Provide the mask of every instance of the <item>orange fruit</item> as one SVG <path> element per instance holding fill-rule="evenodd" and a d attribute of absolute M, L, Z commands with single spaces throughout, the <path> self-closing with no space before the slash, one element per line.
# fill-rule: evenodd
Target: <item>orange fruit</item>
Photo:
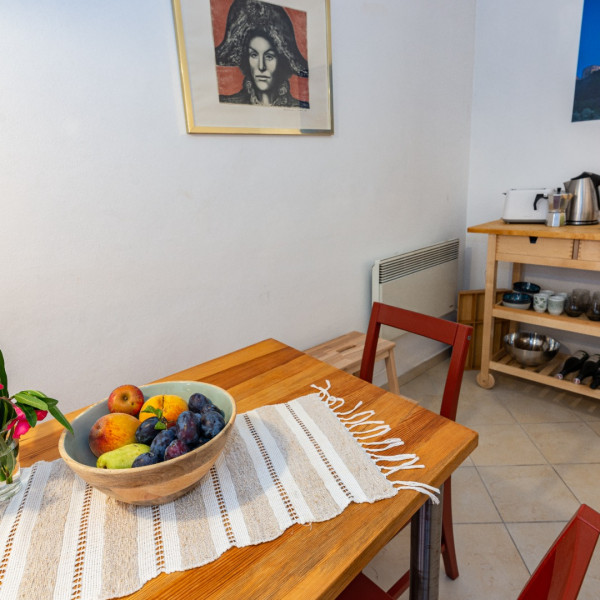
<path fill-rule="evenodd" d="M 188 410 L 188 406 L 185 400 L 179 396 L 173 395 L 157 395 L 148 399 L 143 405 L 140 411 L 138 418 L 142 422 L 149 418 L 156 416 L 151 412 L 143 412 L 147 407 L 151 406 L 156 409 L 160 409 L 163 411 L 163 415 L 167 422 L 167 426 L 174 425 L 178 417 L 182 412 Z"/>

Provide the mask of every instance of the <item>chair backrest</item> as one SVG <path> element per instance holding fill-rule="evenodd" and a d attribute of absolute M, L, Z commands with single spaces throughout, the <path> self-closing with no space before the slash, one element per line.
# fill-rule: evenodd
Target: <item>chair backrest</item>
<path fill-rule="evenodd" d="M 557 538 L 530 578 L 520 595 L 518 600 L 576 600 L 585 576 L 600 533 L 600 513 L 586 505 L 582 504 L 576 513 Z"/>
<path fill-rule="evenodd" d="M 459 394 L 468 350 L 472 332 L 472 327 L 377 302 L 373 304 L 361 363 L 360 378 L 372 383 L 376 351 L 381 325 L 385 325 L 409 332 L 450 345 L 452 349 L 451 358 L 445 385 L 440 415 L 455 421 Z"/>

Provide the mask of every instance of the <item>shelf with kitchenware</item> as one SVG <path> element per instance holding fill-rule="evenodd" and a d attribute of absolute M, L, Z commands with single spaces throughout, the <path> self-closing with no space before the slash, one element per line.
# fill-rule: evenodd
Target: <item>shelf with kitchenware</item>
<path fill-rule="evenodd" d="M 584 385 L 577 385 L 568 380 L 560 380 L 553 377 L 553 367 L 565 357 L 556 357 L 542 368 L 524 367 L 506 355 L 492 356 L 493 333 L 496 319 L 502 319 L 510 322 L 510 327 L 514 332 L 518 323 L 600 338 L 600 322 L 592 321 L 584 315 L 575 317 L 538 312 L 532 309 L 512 308 L 497 303 L 496 295 L 498 266 L 500 262 L 512 263 L 514 281 L 520 281 L 524 264 L 541 265 L 565 269 L 576 269 L 600 272 L 600 225 L 550 227 L 543 224 L 510 224 L 499 220 L 467 228 L 469 233 L 483 233 L 488 235 L 488 241 L 481 360 L 481 369 L 476 380 L 481 387 L 489 389 L 496 385 L 491 371 L 501 372 L 548 385 L 571 392 L 600 399 L 600 393 Z"/>
<path fill-rule="evenodd" d="M 559 379 L 554 377 L 569 356 L 566 354 L 558 353 L 548 362 L 542 365 L 536 366 L 524 366 L 518 362 L 503 350 L 495 354 L 489 364 L 490 369 L 499 372 L 520 378 L 551 386 L 565 391 L 600 400 L 600 389 L 592 389 L 584 383 L 579 384 L 573 383 L 574 373 L 567 374 L 564 379 Z"/>
<path fill-rule="evenodd" d="M 522 323 L 557 329 L 574 333 L 600 337 L 600 321 L 593 321 L 583 314 L 577 317 L 573 317 L 569 316 L 564 313 L 560 315 L 552 315 L 546 312 L 540 313 L 532 309 L 524 309 L 510 308 L 497 303 L 492 310 L 492 317 Z"/>

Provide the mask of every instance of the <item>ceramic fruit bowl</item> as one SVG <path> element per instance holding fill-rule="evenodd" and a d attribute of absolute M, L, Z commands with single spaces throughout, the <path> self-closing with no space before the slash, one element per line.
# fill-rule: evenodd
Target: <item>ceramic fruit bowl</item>
<path fill-rule="evenodd" d="M 528 282 L 514 282 L 513 285 L 513 291 L 518 293 L 522 293 L 526 294 L 533 295 L 540 292 L 541 288 L 540 286 L 534 283 Z"/>
<path fill-rule="evenodd" d="M 548 336 L 531 332 L 515 332 L 504 336 L 503 341 L 505 349 L 511 357 L 524 366 L 538 366 L 547 363 L 556 355 L 560 347 L 560 343 Z"/>
<path fill-rule="evenodd" d="M 529 309 L 531 305 L 532 301 L 532 296 L 528 294 L 524 293 L 512 292 L 508 292 L 503 295 L 503 299 L 502 304 L 507 307 L 511 308 L 522 309 Z"/>
<path fill-rule="evenodd" d="M 59 453 L 68 466 L 87 483 L 107 495 L 129 504 L 144 505 L 163 504 L 174 500 L 194 488 L 213 465 L 222 451 L 231 432 L 236 415 L 235 399 L 225 390 L 212 384 L 190 381 L 172 381 L 140 386 L 145 400 L 155 395 L 166 394 L 178 395 L 187 401 L 193 393 L 202 393 L 224 412 L 225 426 L 215 437 L 203 445 L 176 458 L 148 466 L 124 469 L 104 469 L 95 467 L 97 458 L 90 450 L 88 438 L 91 427 L 100 417 L 109 413 L 106 399 L 91 406 L 71 422 L 74 434 L 64 431 L 59 440 Z"/>

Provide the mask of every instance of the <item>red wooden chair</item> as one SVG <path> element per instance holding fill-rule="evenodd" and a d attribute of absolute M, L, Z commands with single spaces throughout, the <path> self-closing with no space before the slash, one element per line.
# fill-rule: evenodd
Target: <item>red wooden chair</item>
<path fill-rule="evenodd" d="M 530 578 L 517 600 L 543 600 L 552 598 L 554 600 L 576 600 L 584 579 L 600 533 L 600 513 L 583 503 L 554 542 Z"/>
<path fill-rule="evenodd" d="M 468 349 L 473 327 L 375 302 L 373 305 L 361 365 L 360 378 L 372 383 L 376 349 L 381 325 L 389 326 L 447 344 L 451 347 L 451 358 L 442 399 L 440 415 L 455 421 L 458 402 Z M 441 550 L 446 572 L 451 579 L 456 579 L 459 575 L 455 549 L 452 522 L 451 483 L 450 477 L 444 484 L 444 496 L 442 514 L 442 545 Z M 398 598 L 410 585 L 407 572 L 388 592 L 392 598 Z"/>
<path fill-rule="evenodd" d="M 583 503 L 557 538 L 530 578 L 519 596 L 517 600 L 576 600 L 583 582 L 600 533 L 600 513 Z M 373 600 L 390 600 L 394 597 L 385 592 L 364 575 L 360 573 L 342 593 L 337 600 L 351 600 L 358 598 Z"/>

